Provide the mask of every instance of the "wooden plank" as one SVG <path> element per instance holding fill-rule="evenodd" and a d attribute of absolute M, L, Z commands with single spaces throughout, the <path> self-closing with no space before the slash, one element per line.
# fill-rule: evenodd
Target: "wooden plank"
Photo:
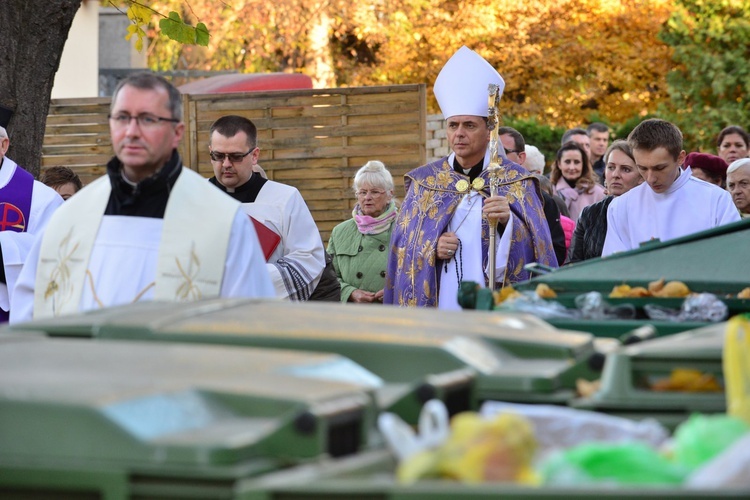
<path fill-rule="evenodd" d="M 76 165 L 89 166 L 104 166 L 111 159 L 112 155 L 81 155 L 65 156 L 49 155 L 43 157 L 42 165 L 59 165 L 72 167 Z"/>
<path fill-rule="evenodd" d="M 51 156 L 60 155 L 113 155 L 113 151 L 111 145 L 101 146 L 96 145 L 92 146 L 76 145 L 43 147 L 42 154 Z"/>
<path fill-rule="evenodd" d="M 109 135 L 109 128 L 108 124 L 89 124 L 85 123 L 83 124 L 76 124 L 61 126 L 49 126 L 45 128 L 45 135 L 69 135 L 73 136 L 78 135 L 102 135 L 104 134 Z"/>
<path fill-rule="evenodd" d="M 73 136 L 59 135 L 54 134 L 50 135 L 46 135 L 44 139 L 44 147 L 65 146 L 71 145 L 88 146 L 100 146 L 111 145 L 111 139 L 109 135 L 97 134 Z"/>

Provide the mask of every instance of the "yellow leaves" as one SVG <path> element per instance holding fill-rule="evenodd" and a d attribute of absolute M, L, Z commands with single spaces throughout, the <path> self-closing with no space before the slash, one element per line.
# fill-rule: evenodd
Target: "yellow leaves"
<path fill-rule="evenodd" d="M 140 4 L 132 2 L 128 2 L 127 16 L 133 24 L 128 27 L 125 39 L 129 41 L 134 36 L 138 37 L 135 43 L 135 48 L 140 52 L 143 48 L 143 41 L 146 36 L 146 33 L 142 26 L 147 26 L 153 13 L 150 9 Z"/>

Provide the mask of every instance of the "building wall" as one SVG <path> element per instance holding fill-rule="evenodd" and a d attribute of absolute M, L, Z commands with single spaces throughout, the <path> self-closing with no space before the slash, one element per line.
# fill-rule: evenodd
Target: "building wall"
<path fill-rule="evenodd" d="M 82 4 L 73 21 L 63 52 L 59 68 L 56 74 L 51 96 L 53 99 L 66 98 L 97 97 L 98 93 L 99 53 L 99 3 L 94 1 L 87 1 Z"/>
<path fill-rule="evenodd" d="M 431 162 L 448 155 L 450 151 L 446 134 L 446 123 L 441 113 L 440 114 L 427 115 L 426 126 L 427 131 L 426 144 L 426 151 L 427 161 Z"/>

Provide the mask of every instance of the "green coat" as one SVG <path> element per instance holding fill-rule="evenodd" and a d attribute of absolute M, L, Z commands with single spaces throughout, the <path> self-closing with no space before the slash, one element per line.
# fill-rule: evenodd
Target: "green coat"
<path fill-rule="evenodd" d="M 384 289 L 388 252 L 393 223 L 388 230 L 376 235 L 365 235 L 360 232 L 353 218 L 334 227 L 329 241 L 327 250 L 333 258 L 333 262 L 341 287 L 341 301 L 346 303 L 354 290 L 359 289 L 375 292 Z"/>

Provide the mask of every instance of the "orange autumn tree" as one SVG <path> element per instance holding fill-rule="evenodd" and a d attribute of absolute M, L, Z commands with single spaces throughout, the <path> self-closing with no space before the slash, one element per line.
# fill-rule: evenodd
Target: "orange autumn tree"
<path fill-rule="evenodd" d="M 417 0 L 410 2 L 394 2 L 407 6 L 419 5 L 419 10 L 411 16 L 404 10 L 392 9 L 382 15 L 390 20 L 378 34 L 377 64 L 356 69 L 351 84 L 400 83 L 419 81 L 431 84 L 447 58 L 463 44 L 478 52 L 495 66 L 505 78 L 504 113 L 521 118 L 536 118 L 551 125 L 566 126 L 584 123 L 593 112 L 613 122 L 621 122 L 635 115 L 650 113 L 667 97 L 665 77 L 671 66 L 670 48 L 656 37 L 669 13 L 669 1 L 662 0 L 562 0 L 558 2 L 501 0 L 479 0 L 452 2 Z"/>
<path fill-rule="evenodd" d="M 182 46 L 159 38 L 150 46 L 150 65 L 155 69 L 197 69 L 255 71 L 303 71 L 317 79 L 317 86 L 348 86 L 412 83 L 426 83 L 430 89 L 443 63 L 463 44 L 479 52 L 497 68 L 506 80 L 504 113 L 515 118 L 534 118 L 543 124 L 565 127 L 585 123 L 594 115 L 615 123 L 654 111 L 658 103 L 667 98 L 665 76 L 672 66 L 670 48 L 656 37 L 668 17 L 670 2 L 666 0 L 560 0 L 556 2 L 537 0 L 367 0 L 352 3 L 344 0 L 223 0 L 159 0 L 150 3 L 156 11 L 177 10 L 185 19 L 206 24 L 210 35 L 208 47 Z M 430 95 L 430 110 L 438 110 Z"/>

